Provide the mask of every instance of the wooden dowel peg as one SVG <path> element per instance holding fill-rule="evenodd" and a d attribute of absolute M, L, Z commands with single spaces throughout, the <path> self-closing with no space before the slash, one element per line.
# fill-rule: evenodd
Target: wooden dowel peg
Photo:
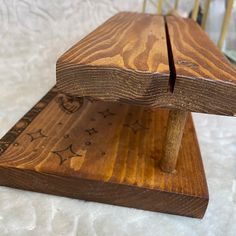
<path fill-rule="evenodd" d="M 180 146 L 184 129 L 188 112 L 176 110 L 171 110 L 169 114 L 169 116 L 167 126 L 165 142 L 163 148 L 163 154 L 160 164 L 161 169 L 165 172 L 171 173 L 175 172 L 178 156 Z"/>

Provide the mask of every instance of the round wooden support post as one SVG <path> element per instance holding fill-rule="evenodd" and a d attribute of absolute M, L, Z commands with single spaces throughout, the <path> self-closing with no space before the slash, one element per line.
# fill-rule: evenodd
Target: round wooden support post
<path fill-rule="evenodd" d="M 176 110 L 171 110 L 169 114 L 169 118 L 168 119 L 166 135 L 165 142 L 163 148 L 163 155 L 160 164 L 161 169 L 165 172 L 171 173 L 175 172 L 179 150 L 185 125 L 186 119 L 188 112 Z"/>

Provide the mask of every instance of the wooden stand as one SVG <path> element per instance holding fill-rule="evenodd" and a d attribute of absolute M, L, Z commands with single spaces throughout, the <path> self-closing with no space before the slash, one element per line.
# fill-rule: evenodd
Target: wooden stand
<path fill-rule="evenodd" d="M 197 24 L 192 20 L 171 16 L 164 17 L 155 15 L 123 12 L 114 16 L 67 51 L 58 59 L 56 67 L 58 90 L 66 95 L 52 91 L 45 97 L 3 137 L 0 143 L 0 184 L 13 187 L 94 201 L 200 218 L 204 215 L 208 202 L 208 192 L 201 158 L 190 112 L 199 112 L 226 115 L 236 115 L 236 71 Z M 170 115 L 168 111 L 159 107 L 170 109 Z"/>
<path fill-rule="evenodd" d="M 143 107 L 96 101 L 90 98 L 76 98 L 58 94 L 55 90 L 51 90 L 48 94 L 11 129 L 0 141 L 0 185 L 81 199 L 168 213 L 200 218 L 204 215 L 208 202 L 208 191 L 200 154 L 190 113 L 187 120 L 177 164 L 177 172 L 173 174 L 164 173 L 159 167 L 159 162 L 162 156 L 168 115 L 168 110 L 158 109 L 153 110 Z"/>

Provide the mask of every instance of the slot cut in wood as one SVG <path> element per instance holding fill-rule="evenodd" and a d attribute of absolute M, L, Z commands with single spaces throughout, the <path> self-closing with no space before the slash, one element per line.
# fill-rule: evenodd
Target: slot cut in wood
<path fill-rule="evenodd" d="M 187 116 L 188 112 L 174 109 L 171 109 L 168 118 L 166 134 L 163 148 L 162 157 L 160 161 L 160 166 L 163 171 L 169 173 L 175 173 L 180 147 L 182 141 L 182 137 L 185 126 Z M 176 72 L 171 43 L 167 24 L 166 17 L 164 17 L 165 23 L 165 27 L 167 47 L 168 52 L 169 66 L 170 73 L 169 80 L 170 91 L 173 93 L 176 79 Z"/>
<path fill-rule="evenodd" d="M 176 74 L 175 65 L 173 57 L 173 54 L 171 44 L 170 38 L 168 30 L 168 24 L 167 26 L 166 16 L 164 16 L 165 27 L 166 39 L 168 55 L 169 69 L 170 72 L 169 77 L 169 82 L 170 90 L 173 94 L 174 90 L 175 82 L 176 78 Z"/>

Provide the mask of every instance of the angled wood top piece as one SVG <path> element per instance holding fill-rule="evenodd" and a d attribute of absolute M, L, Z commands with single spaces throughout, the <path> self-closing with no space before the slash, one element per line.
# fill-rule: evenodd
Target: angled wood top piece
<path fill-rule="evenodd" d="M 169 67 L 167 47 L 165 33 L 164 18 L 160 16 L 147 14 L 131 13 L 119 13 L 111 18 L 82 40 L 60 57 L 57 63 L 57 85 L 60 90 L 72 95 L 87 96 L 92 96 L 106 100 L 119 100 L 151 105 L 153 102 L 153 97 L 160 96 L 164 97 L 168 90 Z"/>
<path fill-rule="evenodd" d="M 236 70 L 221 53 L 200 27 L 194 21 L 173 16 L 166 17 L 148 14 L 123 12 L 115 15 L 75 45 L 59 58 L 57 62 L 57 88 L 63 92 L 75 96 L 90 96 L 109 101 L 118 101 L 153 107 L 163 107 L 198 112 L 228 115 L 236 115 Z"/>
<path fill-rule="evenodd" d="M 119 13 L 111 18 L 66 52 L 57 62 L 65 62 L 80 65 L 86 65 L 102 67 L 115 67 L 124 70 L 133 70 L 137 72 L 145 72 L 152 73 L 169 74 L 168 58 L 166 44 L 164 21 L 163 17 L 155 15 L 134 13 Z"/>
<path fill-rule="evenodd" d="M 174 66 L 176 77 L 174 84 L 174 91 L 175 101 L 174 106 L 178 107 L 181 109 L 206 113 L 229 115 L 236 116 L 236 70 L 224 56 L 198 24 L 191 19 L 186 19 L 172 16 L 168 16 L 166 19 L 171 47 Z"/>
<path fill-rule="evenodd" d="M 224 56 L 216 46 L 209 38 L 206 33 L 195 21 L 191 19 L 172 16 L 167 16 L 166 20 L 168 27 L 169 36 L 175 65 L 176 74 L 178 77 L 183 76 L 195 78 L 201 78 L 210 80 L 215 81 L 221 81 L 231 83 L 236 83 L 235 71 L 230 63 Z"/>

